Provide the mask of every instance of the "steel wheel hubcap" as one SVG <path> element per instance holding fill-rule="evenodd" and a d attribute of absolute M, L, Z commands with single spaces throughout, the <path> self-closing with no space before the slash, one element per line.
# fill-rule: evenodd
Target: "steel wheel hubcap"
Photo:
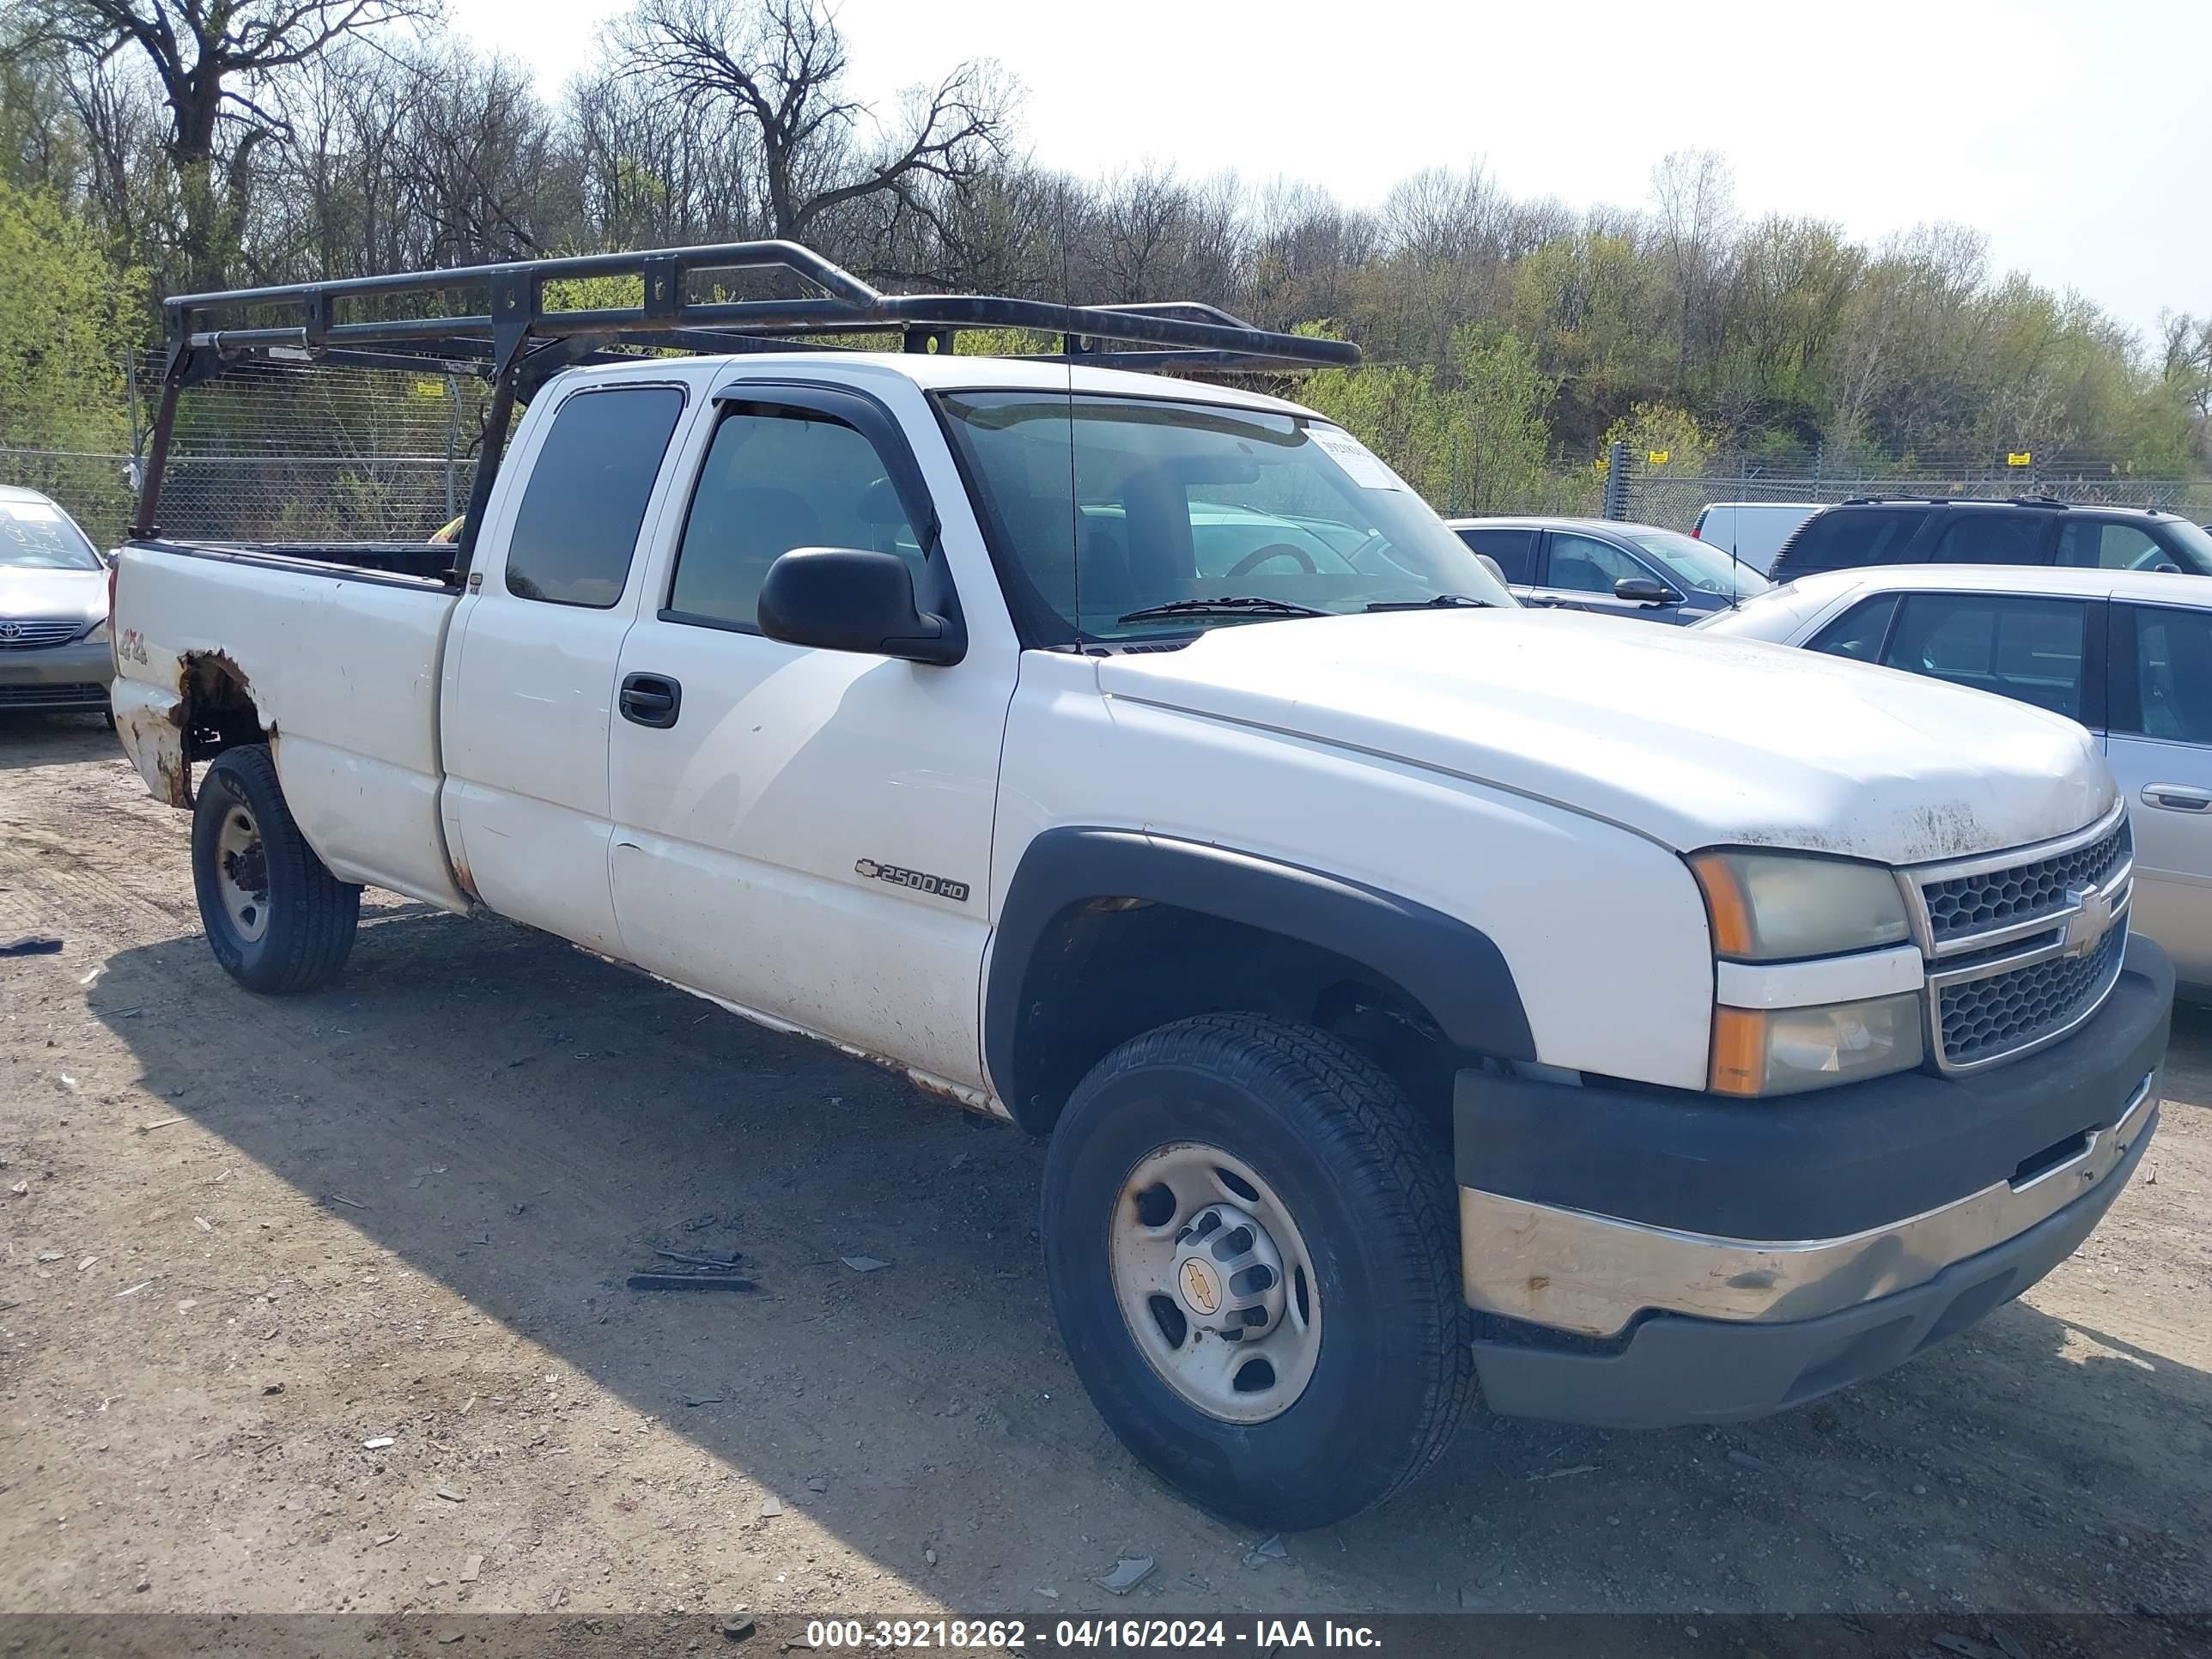
<path fill-rule="evenodd" d="M 248 942 L 259 940 L 267 930 L 269 906 L 268 863 L 264 844 L 250 813 L 235 805 L 227 813 L 216 841 L 216 860 L 219 889 L 226 913 L 237 933 Z"/>
<path fill-rule="evenodd" d="M 1310 1382 L 1322 1344 L 1319 1290 L 1304 1239 L 1282 1200 L 1248 1164 L 1215 1147 L 1188 1143 L 1159 1149 L 1140 1160 L 1126 1179 L 1117 1203 L 1109 1249 L 1114 1289 L 1128 1330 L 1156 1373 L 1184 1401 L 1219 1420 L 1246 1424 L 1267 1421 L 1290 1408 Z"/>

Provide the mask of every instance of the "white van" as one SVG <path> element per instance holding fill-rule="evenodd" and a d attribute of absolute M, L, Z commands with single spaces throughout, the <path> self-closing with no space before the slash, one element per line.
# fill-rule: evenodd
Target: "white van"
<path fill-rule="evenodd" d="M 1820 503 L 1755 501 L 1710 503 L 1703 508 L 1691 535 L 1718 547 L 1765 574 L 1769 571 L 1779 550 L 1797 528 L 1822 507 Z"/>

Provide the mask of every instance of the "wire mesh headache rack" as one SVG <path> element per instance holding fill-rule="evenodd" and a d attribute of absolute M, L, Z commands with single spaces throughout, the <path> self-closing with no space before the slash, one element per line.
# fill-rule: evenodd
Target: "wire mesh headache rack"
<path fill-rule="evenodd" d="M 465 365 L 489 376 L 492 388 L 484 430 L 504 434 L 517 400 L 560 368 L 628 359 L 620 346 L 719 353 L 850 349 L 832 337 L 894 332 L 907 352 L 950 352 L 959 331 L 992 329 L 1060 336 L 1061 352 L 1015 354 L 1068 359 L 1091 366 L 1196 373 L 1346 367 L 1359 362 L 1358 348 L 1345 342 L 1260 329 L 1213 306 L 1188 301 L 1086 306 L 981 295 L 886 295 L 810 249 L 789 241 L 767 240 L 675 249 L 590 255 L 173 296 L 162 302 L 168 354 L 131 533 L 154 537 L 179 393 L 252 356 L 307 355 L 328 363 L 419 371 Z M 801 298 L 691 298 L 695 276 L 775 271 L 802 278 L 820 293 Z M 503 446 L 488 441 L 474 477 L 455 573 L 465 573 Z M 610 280 L 636 283 L 637 305 L 548 307 L 548 286 Z M 341 317 L 342 305 L 416 308 L 429 299 L 466 294 L 484 309 L 393 317 Z"/>

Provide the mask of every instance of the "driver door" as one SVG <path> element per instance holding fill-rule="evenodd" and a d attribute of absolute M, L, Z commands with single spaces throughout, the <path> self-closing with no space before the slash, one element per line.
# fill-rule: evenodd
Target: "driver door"
<path fill-rule="evenodd" d="M 770 563 L 796 546 L 857 547 L 926 559 L 915 524 L 935 517 L 912 457 L 882 453 L 906 440 L 872 402 L 849 392 L 754 386 L 696 430 L 640 617 L 623 641 L 611 750 L 613 902 L 626 952 L 641 965 L 689 988 L 964 1087 L 981 1083 L 977 991 L 987 935 L 990 840 L 1000 748 L 1018 659 L 980 640 L 951 667 L 786 644 L 760 631 L 756 602 Z"/>

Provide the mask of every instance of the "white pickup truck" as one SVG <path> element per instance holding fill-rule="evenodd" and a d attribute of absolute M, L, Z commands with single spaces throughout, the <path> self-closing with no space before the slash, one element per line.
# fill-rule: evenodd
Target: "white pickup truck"
<path fill-rule="evenodd" d="M 498 384 L 534 394 L 501 459 L 493 445 L 454 571 L 407 574 L 398 554 L 172 540 L 152 533 L 159 465 L 117 576 L 115 719 L 149 787 L 193 813 L 193 869 L 215 957 L 253 991 L 311 992 L 343 968 L 363 884 L 542 928 L 776 1028 L 815 1036 L 1046 1139 L 1042 1231 L 1051 1294 L 1073 1360 L 1103 1417 L 1143 1461 L 1206 1507 L 1269 1528 L 1321 1525 L 1384 1498 L 1435 1457 L 1467 1407 L 1623 1426 L 1756 1417 L 1863 1379 L 1971 1325 L 2066 1258 L 2112 1203 L 2154 1133 L 2173 980 L 2156 947 L 2127 932 L 2132 853 L 2124 801 L 2081 727 L 1998 698 L 1814 654 L 1524 609 L 1373 453 L 1312 412 L 1255 392 L 1085 364 L 1115 338 L 1180 368 L 1293 357 L 1304 346 L 1195 307 L 1113 313 L 959 300 L 654 302 L 655 273 L 769 260 L 758 247 L 646 256 L 647 306 L 570 325 L 538 297 L 558 264 L 405 280 L 489 283 Z M 379 359 L 415 324 L 353 341 L 319 288 L 172 301 L 172 392 L 269 343 Z M 695 345 L 839 321 L 905 328 L 909 349 L 613 357 L 607 338 Z M 950 325 L 997 319 L 1071 333 L 1072 362 L 933 353 Z M 204 313 L 293 301 L 307 324 L 205 331 Z"/>

